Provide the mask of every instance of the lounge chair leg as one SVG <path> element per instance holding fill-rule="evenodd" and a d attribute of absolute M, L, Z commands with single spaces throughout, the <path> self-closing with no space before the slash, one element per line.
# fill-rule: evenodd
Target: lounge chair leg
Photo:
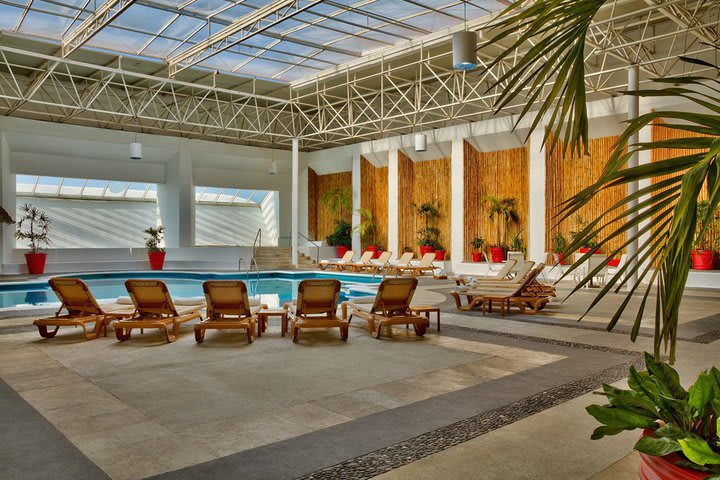
<path fill-rule="evenodd" d="M 374 338 L 379 339 L 380 337 L 382 327 L 382 323 L 378 323 L 376 327 L 375 326 Z"/>
<path fill-rule="evenodd" d="M 246 330 L 248 341 L 248 343 L 251 344 L 253 343 L 253 336 L 252 334 L 253 330 L 252 326 Z"/>
<path fill-rule="evenodd" d="M 427 324 L 425 323 L 415 323 L 413 324 L 416 336 L 421 337 L 425 335 L 427 328 Z"/>
<path fill-rule="evenodd" d="M 44 338 L 53 338 L 56 334 L 59 329 L 59 326 L 56 326 L 54 330 L 52 332 L 48 332 L 47 327 L 48 326 L 42 325 L 37 325 L 37 327 L 39 331 L 40 336 Z"/>
<path fill-rule="evenodd" d="M 343 341 L 347 341 L 349 332 L 349 327 L 345 326 L 347 327 L 340 327 L 341 333 L 341 340 Z"/>
<path fill-rule="evenodd" d="M 294 343 L 296 343 L 298 342 L 298 338 L 299 330 L 296 326 L 293 325 L 292 330 L 292 339 Z"/>
<path fill-rule="evenodd" d="M 196 343 L 202 343 L 204 340 L 204 333 L 205 333 L 204 329 L 197 328 L 194 330 L 195 334 Z"/>
<path fill-rule="evenodd" d="M 116 336 L 118 340 L 118 341 L 122 342 L 130 339 L 131 337 L 131 333 L 132 329 L 115 328 Z"/>

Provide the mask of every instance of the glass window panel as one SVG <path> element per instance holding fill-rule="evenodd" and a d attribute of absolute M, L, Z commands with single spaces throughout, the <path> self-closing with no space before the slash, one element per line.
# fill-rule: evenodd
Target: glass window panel
<path fill-rule="evenodd" d="M 54 195 L 58 193 L 60 185 L 61 178 L 55 177 L 46 177 L 40 176 L 35 191 L 36 194 Z"/>
<path fill-rule="evenodd" d="M 259 190 L 252 194 L 250 199 L 252 203 L 259 204 L 264 200 L 268 193 L 267 191 L 263 191 Z"/>
<path fill-rule="evenodd" d="M 230 203 L 233 199 L 235 195 L 238 191 L 238 189 L 223 189 L 221 194 L 220 195 L 217 200 L 218 203 Z"/>
<path fill-rule="evenodd" d="M 212 187 L 208 187 L 203 194 L 200 199 L 200 201 L 207 202 L 214 202 L 221 190 L 220 188 Z"/>
<path fill-rule="evenodd" d="M 0 29 L 8 30 L 12 30 L 15 26 L 21 15 L 23 11 L 22 9 L 9 6 L 5 5 L 0 5 Z"/>
<path fill-rule="evenodd" d="M 84 190 L 83 191 L 83 196 L 89 196 L 100 197 L 103 193 L 108 182 L 99 180 L 88 180 Z"/>
<path fill-rule="evenodd" d="M 82 188 L 84 183 L 84 179 L 64 178 L 59 194 L 62 196 L 66 195 L 69 196 L 77 196 L 81 194 Z"/>
<path fill-rule="evenodd" d="M 110 181 L 104 195 L 106 197 L 122 197 L 125 191 L 129 184 L 128 182 L 124 182 Z"/>
<path fill-rule="evenodd" d="M 249 190 L 241 189 L 238 194 L 234 203 L 238 203 L 243 204 L 247 202 L 253 191 Z"/>
<path fill-rule="evenodd" d="M 24 175 L 16 175 L 16 193 L 32 193 L 38 176 Z"/>
<path fill-rule="evenodd" d="M 63 17 L 56 15 L 45 13 L 30 11 L 26 16 L 21 26 L 20 30 L 24 33 L 46 37 L 55 38 L 59 38 L 64 30 L 70 23 L 72 19 Z"/>
<path fill-rule="evenodd" d="M 124 198 L 131 199 L 140 199 L 144 198 L 148 185 L 149 184 L 143 183 L 132 182 L 129 186 Z"/>

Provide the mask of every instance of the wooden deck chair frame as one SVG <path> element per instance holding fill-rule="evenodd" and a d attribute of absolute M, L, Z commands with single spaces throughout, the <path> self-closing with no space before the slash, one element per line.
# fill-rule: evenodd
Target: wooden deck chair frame
<path fill-rule="evenodd" d="M 135 313 L 131 318 L 117 321 L 113 325 L 118 340 L 122 342 L 129 340 L 133 329 L 157 328 L 164 334 L 167 344 L 176 341 L 182 324 L 198 318 L 202 319 L 200 312 L 203 306 L 194 306 L 181 311 L 176 308 L 165 283 L 158 280 L 138 280 L 130 279 L 125 282 L 125 286 L 135 306 Z M 151 293 L 153 298 L 148 298 Z"/>
<path fill-rule="evenodd" d="M 424 336 L 429 325 L 429 320 L 426 316 L 412 314 L 410 310 L 410 304 L 414 295 L 418 282 L 417 278 L 387 278 L 382 281 L 372 304 L 353 303 L 352 301 L 343 302 L 342 311 L 343 316 L 350 323 L 353 317 L 357 317 L 367 321 L 369 330 L 375 339 L 379 339 L 383 327 L 391 328 L 392 325 L 413 325 L 415 333 L 418 337 Z M 348 317 L 348 308 L 352 309 Z"/>
<path fill-rule="evenodd" d="M 254 335 L 258 320 L 257 312 L 268 306 L 264 305 L 251 306 L 245 282 L 238 280 L 218 280 L 216 281 L 204 281 L 203 288 L 207 306 L 206 313 L 206 319 L 194 325 L 195 338 L 197 343 L 203 343 L 206 330 L 210 329 L 219 330 L 245 330 L 247 335 L 248 343 L 253 343 Z"/>
<path fill-rule="evenodd" d="M 392 256 L 392 252 L 388 251 L 383 251 L 377 259 L 371 262 L 366 269 L 367 273 L 378 274 L 383 273 L 390 265 L 390 257 Z"/>
<path fill-rule="evenodd" d="M 484 299 L 482 307 L 484 316 L 486 308 L 492 313 L 492 301 L 500 301 L 501 309 L 501 316 L 510 311 L 510 306 L 514 305 L 518 307 L 521 313 L 528 313 L 534 314 L 543 309 L 550 300 L 549 295 L 545 294 L 538 286 L 537 278 L 545 267 L 544 263 L 540 263 L 529 273 L 527 278 L 517 290 L 511 294 L 493 293 L 484 295 Z M 525 308 L 531 309 L 529 312 Z"/>
<path fill-rule="evenodd" d="M 107 327 L 112 321 L 132 316 L 133 312 L 116 312 L 106 311 L 101 308 L 86 284 L 83 280 L 75 278 L 50 278 L 49 284 L 61 302 L 60 306 L 53 317 L 37 319 L 33 323 L 38 329 L 40 336 L 47 339 L 55 337 L 60 327 L 67 326 L 81 327 L 87 341 L 97 338 L 101 332 L 107 337 Z M 94 324 L 92 330 L 88 331 L 88 324 Z M 48 327 L 55 327 L 53 331 L 48 331 Z M 63 309 L 68 313 L 62 314 Z"/>
<path fill-rule="evenodd" d="M 398 265 L 394 268 L 395 275 L 403 275 L 406 271 L 410 272 L 414 276 L 421 275 L 428 271 L 433 272 L 437 267 L 433 266 L 433 263 L 435 259 L 435 252 L 429 252 L 424 254 L 420 261 L 418 265 L 413 265 L 409 264 L 403 267 Z"/>
<path fill-rule="evenodd" d="M 339 327 L 341 341 L 347 341 L 349 326 L 347 320 L 339 319 L 336 314 L 338 306 L 341 284 L 338 279 L 309 279 L 301 281 L 298 287 L 298 294 L 297 299 L 294 303 L 286 304 L 291 328 L 293 342 L 297 342 L 300 330 L 316 328 L 330 328 Z"/>
<path fill-rule="evenodd" d="M 363 253 L 358 261 L 353 263 L 349 264 L 348 268 L 353 271 L 358 272 L 362 271 L 366 269 L 371 265 L 371 261 L 374 254 L 374 252 L 368 250 Z"/>
<path fill-rule="evenodd" d="M 325 270 L 330 267 L 332 267 L 336 270 L 341 270 L 344 266 L 352 263 L 352 259 L 355 254 L 353 250 L 348 250 L 338 261 L 334 262 L 329 262 L 321 261 L 318 265 L 321 270 Z"/>

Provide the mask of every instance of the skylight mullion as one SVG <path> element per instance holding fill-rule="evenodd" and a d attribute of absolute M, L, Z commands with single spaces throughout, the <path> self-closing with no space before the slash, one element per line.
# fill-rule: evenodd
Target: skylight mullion
<path fill-rule="evenodd" d="M 61 177 L 60 180 L 56 194 L 56 196 L 60 197 L 60 193 L 65 180 L 65 177 Z"/>
<path fill-rule="evenodd" d="M 143 199 L 141 200 L 146 200 L 146 198 L 150 190 L 151 184 L 147 184 L 147 186 L 144 193 L 141 198 Z"/>
<path fill-rule="evenodd" d="M 28 4 L 19 18 L 13 30 L 16 34 L 19 30 L 26 17 L 30 10 L 33 4 L 34 0 L 30 0 Z"/>
<path fill-rule="evenodd" d="M 72 19 L 72 20 L 64 30 L 60 37 L 64 37 L 73 27 L 75 23 L 79 18 L 81 14 L 85 11 L 92 0 L 86 0 L 84 4 L 81 8 L 78 9 L 77 13 Z"/>
<path fill-rule="evenodd" d="M 36 178 L 35 183 L 34 183 L 32 191 L 32 195 L 36 195 L 36 192 L 40 176 L 38 175 Z"/>
<path fill-rule="evenodd" d="M 256 191 L 257 190 L 252 190 L 245 202 L 244 205 L 248 205 L 249 204 L 251 199 L 255 193 Z"/>
<path fill-rule="evenodd" d="M 149 40 L 138 50 L 137 54 L 142 55 L 145 50 L 154 42 L 159 38 L 160 38 L 165 31 L 178 19 L 182 16 L 178 13 L 167 22 L 156 34 L 152 35 L 150 40 Z"/>
<path fill-rule="evenodd" d="M 235 194 L 234 194 L 232 198 L 229 202 L 229 204 L 233 204 L 235 200 L 239 194 L 240 193 L 240 189 L 237 189 Z"/>
<path fill-rule="evenodd" d="M 128 182 L 124 190 L 122 195 L 121 196 L 122 199 L 126 199 L 126 196 L 130 186 L 132 182 Z"/>
<path fill-rule="evenodd" d="M 87 179 L 84 179 L 83 181 L 83 185 L 82 185 L 80 193 L 80 197 L 81 197 L 85 194 L 84 193 L 87 183 Z"/>

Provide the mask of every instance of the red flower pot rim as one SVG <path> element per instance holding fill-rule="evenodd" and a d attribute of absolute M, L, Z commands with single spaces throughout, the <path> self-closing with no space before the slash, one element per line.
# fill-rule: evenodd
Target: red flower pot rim
<path fill-rule="evenodd" d="M 702 472 L 677 466 L 676 462 L 682 461 L 683 457 L 675 453 L 660 457 L 640 453 L 641 462 L 639 468 L 639 478 L 642 480 L 704 480 L 709 474 Z M 642 436 L 654 436 L 653 431 L 647 429 L 643 431 Z"/>

